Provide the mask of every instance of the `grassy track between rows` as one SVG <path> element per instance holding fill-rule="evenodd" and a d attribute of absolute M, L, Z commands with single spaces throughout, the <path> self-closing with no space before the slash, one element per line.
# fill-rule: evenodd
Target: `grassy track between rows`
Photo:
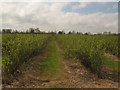
<path fill-rule="evenodd" d="M 109 57 L 104 56 L 104 64 L 109 67 L 113 69 L 118 70 L 120 69 L 120 62 L 116 61 L 115 61 Z"/>
<path fill-rule="evenodd" d="M 60 61 L 60 54 L 57 49 L 55 41 L 51 41 L 48 45 L 47 53 L 45 57 L 44 56 L 43 61 L 40 66 L 40 72 L 43 74 L 48 75 L 52 76 L 50 75 L 55 75 L 59 73 L 59 72 L 62 67 L 62 63 Z"/>

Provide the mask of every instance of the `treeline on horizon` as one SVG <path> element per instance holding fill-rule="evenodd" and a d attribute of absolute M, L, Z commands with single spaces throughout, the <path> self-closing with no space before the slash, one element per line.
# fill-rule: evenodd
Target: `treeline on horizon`
<path fill-rule="evenodd" d="M 67 33 L 65 33 L 65 31 L 61 30 L 57 31 L 59 32 L 55 31 L 44 32 L 46 31 L 40 31 L 39 28 L 29 28 L 29 29 L 23 32 L 23 31 L 14 30 L 10 29 L 2 29 L 2 31 L 0 31 L 0 33 L 5 34 L 72 34 L 85 35 L 120 35 L 120 33 L 111 33 L 110 31 L 108 32 L 104 31 L 106 32 L 101 33 L 93 34 L 89 32 L 84 33 L 80 32 L 70 31 Z"/>

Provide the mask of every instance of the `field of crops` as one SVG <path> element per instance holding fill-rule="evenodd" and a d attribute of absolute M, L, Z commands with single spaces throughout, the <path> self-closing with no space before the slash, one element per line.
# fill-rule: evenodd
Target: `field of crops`
<path fill-rule="evenodd" d="M 23 34 L 24 35 L 18 34 L 3 34 L 2 37 L 2 57 L 3 71 L 6 73 L 10 74 L 14 72 L 18 67 L 28 60 L 33 56 L 41 52 L 43 47 L 44 47 L 47 42 L 47 40 L 49 36 L 50 35 L 41 35 Z"/>
<path fill-rule="evenodd" d="M 59 43 L 61 46 L 61 48 L 63 48 L 65 56 L 70 57 L 68 58 L 73 58 L 81 60 L 83 63 L 85 65 L 93 71 L 93 72 L 98 74 L 99 76 L 102 68 L 103 63 L 106 61 L 107 58 L 104 55 L 104 53 L 108 53 L 112 55 L 116 55 L 114 56 L 119 57 L 120 55 L 120 48 L 118 46 L 120 42 L 118 42 L 118 36 L 91 36 L 93 35 L 89 36 L 73 35 L 61 35 L 57 36 L 57 39 Z M 114 64 L 115 63 L 114 61 L 109 59 L 108 61 L 108 62 L 112 61 L 111 63 L 113 67 L 116 67 L 116 70 L 119 66 L 118 63 Z"/>
<path fill-rule="evenodd" d="M 54 62 L 54 63 L 52 67 L 57 67 L 56 65 L 60 65 L 59 64 L 55 64 L 55 62 L 60 62 L 58 61 L 59 55 L 55 52 L 59 53 L 56 49 L 56 43 L 58 43 L 59 47 L 63 50 L 63 54 L 65 57 L 74 61 L 74 60 L 78 60 L 80 61 L 88 68 L 94 73 L 99 76 L 101 76 L 101 71 L 103 67 L 103 65 L 107 66 L 113 69 L 118 70 L 119 67 L 120 69 L 120 63 L 119 59 L 116 61 L 109 57 L 104 55 L 107 54 L 111 55 L 115 57 L 120 58 L 120 49 L 119 45 L 120 43 L 118 40 L 119 36 L 97 35 L 57 35 L 39 34 L 3 34 L 2 39 L 2 60 L 3 74 L 7 75 L 12 74 L 20 67 L 30 59 L 36 55 L 43 51 L 44 53 L 44 48 L 50 44 L 47 43 L 51 42 L 51 47 L 53 47 L 48 51 L 49 53 L 49 57 L 45 57 L 45 64 L 42 69 L 42 70 L 49 71 L 53 71 L 55 70 L 46 70 L 49 65 L 49 69 L 50 69 L 50 64 Z M 55 50 L 52 50 L 52 48 L 55 49 Z M 53 45 L 52 43 L 53 41 L 54 43 Z M 44 66 L 47 65 L 47 67 Z"/>

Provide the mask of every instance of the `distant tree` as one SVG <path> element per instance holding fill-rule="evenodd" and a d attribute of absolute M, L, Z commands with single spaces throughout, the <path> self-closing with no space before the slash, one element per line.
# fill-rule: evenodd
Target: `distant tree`
<path fill-rule="evenodd" d="M 2 33 L 6 33 L 6 30 L 4 29 L 3 28 Z"/>
<path fill-rule="evenodd" d="M 2 33 L 2 30 L 0 28 L 0 33 Z"/>
<path fill-rule="evenodd" d="M 107 35 L 109 33 L 105 31 L 105 32 L 102 33 L 105 35 Z"/>
<path fill-rule="evenodd" d="M 35 31 L 34 28 L 29 28 L 29 32 L 32 33 L 36 32 Z"/>
<path fill-rule="evenodd" d="M 31 29 L 30 33 L 34 33 L 36 31 L 32 30 Z"/>
<path fill-rule="evenodd" d="M 62 31 L 59 31 L 58 34 L 63 34 Z"/>
<path fill-rule="evenodd" d="M 82 35 L 84 34 L 81 32 L 77 32 L 77 34 Z"/>
<path fill-rule="evenodd" d="M 102 33 L 97 33 L 97 35 L 102 35 Z"/>
<path fill-rule="evenodd" d="M 112 33 L 112 35 L 120 35 L 120 33 L 116 34 L 117 33 Z"/>
<path fill-rule="evenodd" d="M 11 33 L 12 31 L 12 29 L 4 29 L 3 28 L 2 33 Z"/>
<path fill-rule="evenodd" d="M 109 30 L 108 34 L 111 35 L 111 32 Z"/>
<path fill-rule="evenodd" d="M 85 35 L 91 35 L 91 33 L 90 32 L 86 32 L 86 33 L 83 34 Z"/>
<path fill-rule="evenodd" d="M 76 33 L 73 29 L 72 34 L 76 34 Z"/>
<path fill-rule="evenodd" d="M 62 31 L 62 34 L 65 34 L 65 31 Z"/>
<path fill-rule="evenodd" d="M 40 31 L 39 28 L 35 28 L 37 29 L 34 29 L 34 33 L 38 33 L 39 35 Z"/>
<path fill-rule="evenodd" d="M 79 34 L 79 32 L 76 33 Z"/>
<path fill-rule="evenodd" d="M 65 32 L 63 31 L 59 31 L 58 34 L 65 34 Z"/>
<path fill-rule="evenodd" d="M 26 34 L 30 33 L 29 30 L 26 30 L 25 34 L 26 32 Z"/>
<path fill-rule="evenodd" d="M 90 31 L 89 33 L 88 31 L 88 35 L 91 35 Z"/>
<path fill-rule="evenodd" d="M 18 30 L 14 30 L 12 33 L 16 34 L 20 32 L 16 31 Z"/>
<path fill-rule="evenodd" d="M 23 30 L 22 32 L 21 30 L 20 34 L 24 34 Z"/>
<path fill-rule="evenodd" d="M 88 35 L 87 31 L 85 34 L 84 32 L 84 35 Z"/>
<path fill-rule="evenodd" d="M 83 35 L 83 33 L 81 32 L 78 33 L 81 35 Z"/>
<path fill-rule="evenodd" d="M 70 32 L 68 32 L 68 34 L 73 34 Z"/>

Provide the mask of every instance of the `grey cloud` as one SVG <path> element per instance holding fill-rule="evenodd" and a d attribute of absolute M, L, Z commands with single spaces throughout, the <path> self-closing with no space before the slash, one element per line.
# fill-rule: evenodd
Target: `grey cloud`
<path fill-rule="evenodd" d="M 93 32 L 91 33 L 101 32 L 109 30 L 113 32 L 117 32 L 117 13 L 105 14 L 107 13 L 96 13 L 85 15 L 83 15 L 79 13 L 72 12 L 70 13 L 62 11 L 62 8 L 69 3 L 29 3 L 31 2 L 24 3 L 20 2 L 22 3 L 3 3 L 2 8 L 4 9 L 2 13 L 3 17 L 2 17 L 4 29 L 5 27 L 10 28 L 14 28 L 20 30 L 25 30 L 29 28 L 30 27 L 38 27 L 42 30 L 46 31 L 55 30 L 63 30 L 67 32 L 70 31 L 74 30 L 84 32 Z"/>

